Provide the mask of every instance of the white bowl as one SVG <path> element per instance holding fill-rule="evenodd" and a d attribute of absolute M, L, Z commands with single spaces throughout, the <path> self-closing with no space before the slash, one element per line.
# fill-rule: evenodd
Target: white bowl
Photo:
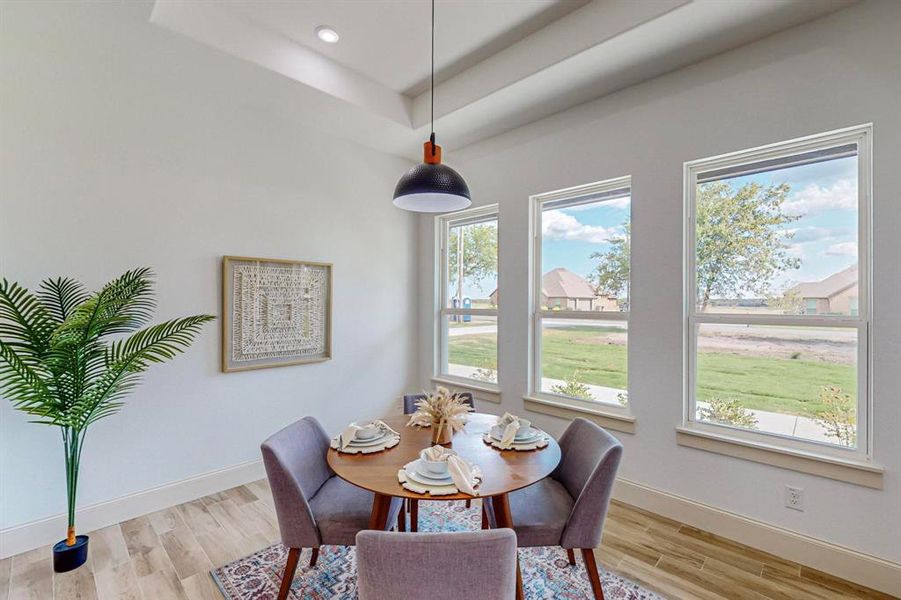
<path fill-rule="evenodd" d="M 516 435 L 522 436 L 528 433 L 531 426 L 531 421 L 523 419 L 519 419 L 520 426 L 518 430 Z"/>
<path fill-rule="evenodd" d="M 379 435 L 380 429 L 377 424 L 370 421 L 364 421 L 353 424 L 362 427 L 355 432 L 355 438 L 362 441 L 366 441 L 374 439 Z"/>
<path fill-rule="evenodd" d="M 446 459 L 437 461 L 429 460 L 426 456 L 427 449 L 423 449 L 420 453 L 420 462 L 427 472 L 434 475 L 442 477 L 447 476 L 449 473 L 448 464 Z M 449 451 L 449 452 L 453 453 L 453 451 Z"/>

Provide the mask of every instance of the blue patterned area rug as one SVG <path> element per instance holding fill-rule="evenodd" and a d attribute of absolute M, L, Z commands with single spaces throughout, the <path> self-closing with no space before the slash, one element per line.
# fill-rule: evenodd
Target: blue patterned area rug
<path fill-rule="evenodd" d="M 581 600 L 593 598 L 589 580 L 579 554 L 575 566 L 569 565 L 565 551 L 557 546 L 519 549 L 525 599 L 530 600 Z M 316 567 L 309 568 L 310 550 L 303 550 L 289 597 L 293 600 L 353 600 L 356 596 L 356 572 L 354 548 L 340 546 L 322 546 Z M 227 600 L 276 600 L 287 553 L 282 544 L 276 544 L 214 570 L 211 575 Z M 462 531 L 479 529 L 481 525 L 479 508 L 466 509 L 463 502 L 421 502 L 419 511 L 420 531 Z M 664 600 L 660 596 L 614 573 L 601 569 L 603 590 L 607 600 Z"/>

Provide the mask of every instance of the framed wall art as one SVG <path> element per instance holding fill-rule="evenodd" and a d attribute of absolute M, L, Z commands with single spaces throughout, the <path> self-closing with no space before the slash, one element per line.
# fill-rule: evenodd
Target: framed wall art
<path fill-rule="evenodd" d="M 332 265 L 327 263 L 247 257 L 225 256 L 222 261 L 222 370 L 227 372 L 325 361 L 331 359 L 331 329 Z"/>

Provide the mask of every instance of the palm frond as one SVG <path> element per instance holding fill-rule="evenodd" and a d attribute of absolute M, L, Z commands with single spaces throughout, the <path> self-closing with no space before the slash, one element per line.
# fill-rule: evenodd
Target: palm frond
<path fill-rule="evenodd" d="M 152 271 L 147 267 L 126 272 L 126 273 L 105 285 L 103 289 L 89 297 L 73 309 L 54 335 L 56 344 L 81 343 L 107 335 L 133 332 L 148 321 L 152 316 L 155 305 L 152 286 Z"/>
<path fill-rule="evenodd" d="M 57 396 L 51 386 L 46 382 L 46 374 L 40 372 L 40 365 L 31 365 L 20 357 L 14 348 L 0 339 L 0 390 L 10 401 L 14 407 L 34 416 L 43 417 L 55 422 L 54 415 L 59 413 L 61 406 Z"/>
<path fill-rule="evenodd" d="M 59 277 L 55 279 L 46 279 L 40 285 L 40 291 L 36 294 L 52 317 L 60 323 L 66 320 L 75 308 L 87 300 L 89 296 L 80 283 L 73 279 Z"/>
<path fill-rule="evenodd" d="M 139 381 L 137 375 L 153 364 L 170 360 L 188 348 L 205 323 L 214 319 L 211 315 L 198 315 L 165 322 L 137 332 L 128 338 L 114 342 L 105 352 L 106 371 L 86 390 L 82 396 L 69 410 L 72 426 L 77 429 L 83 428 L 101 418 L 116 413 L 122 404 L 118 401 L 135 387 Z"/>
<path fill-rule="evenodd" d="M 14 282 L 10 282 L 4 278 L 0 283 L 0 339 L 4 339 L 7 343 L 16 345 L 19 352 L 39 356 L 43 355 L 49 347 L 51 337 L 56 325 L 44 306 L 30 291 Z"/>

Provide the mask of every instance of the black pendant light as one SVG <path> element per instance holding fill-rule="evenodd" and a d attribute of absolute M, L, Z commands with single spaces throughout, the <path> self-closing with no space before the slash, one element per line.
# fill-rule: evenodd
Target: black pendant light
<path fill-rule="evenodd" d="M 415 212 L 434 213 L 443 213 L 463 209 L 471 204 L 470 192 L 464 179 L 453 169 L 441 163 L 441 147 L 435 144 L 434 119 L 434 74 L 435 0 L 432 0 L 431 61 L 431 132 L 429 140 L 424 143 L 424 156 L 423 163 L 415 166 L 402 176 L 395 188 L 393 204 L 399 208 Z"/>

